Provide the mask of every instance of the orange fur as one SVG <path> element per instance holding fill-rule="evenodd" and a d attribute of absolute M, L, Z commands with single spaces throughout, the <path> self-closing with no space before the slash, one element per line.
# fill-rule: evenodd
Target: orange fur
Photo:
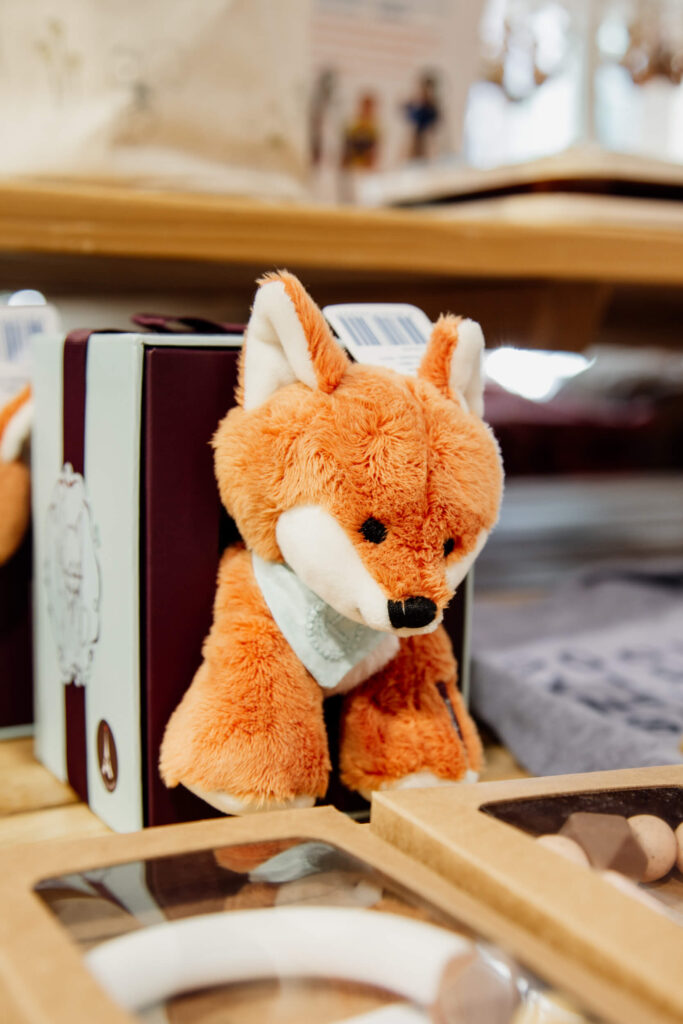
<path fill-rule="evenodd" d="M 327 324 L 319 308 L 295 276 L 285 270 L 264 274 L 256 283 L 260 286 L 276 280 L 284 285 L 285 291 L 292 302 L 307 339 L 309 352 L 320 390 L 324 393 L 329 393 L 336 388 L 349 366 L 348 357 L 335 341 Z M 248 327 L 240 363 L 236 400 L 239 406 L 243 405 L 244 379 L 244 355 L 248 342 Z"/>
<path fill-rule="evenodd" d="M 21 461 L 4 462 L 0 460 L 0 565 L 4 564 L 17 550 L 28 527 L 30 515 L 30 475 L 28 467 Z M 4 433 L 10 421 L 18 411 L 31 397 L 31 389 L 29 384 L 0 410 L 0 439 Z"/>
<path fill-rule="evenodd" d="M 30 385 L 27 385 L 0 410 L 0 437 L 1 439 L 9 422 L 17 412 L 31 397 L 31 390 Z"/>
<path fill-rule="evenodd" d="M 0 461 L 0 566 L 9 560 L 19 546 L 28 526 L 30 515 L 30 476 L 28 467 L 19 461 L 7 463 Z"/>
<path fill-rule="evenodd" d="M 481 534 L 496 522 L 502 489 L 502 469 L 497 445 L 487 426 L 452 397 L 448 384 L 450 361 L 457 344 L 458 317 L 442 317 L 436 325 L 417 379 L 385 369 L 350 363 L 333 338 L 316 306 L 293 275 L 281 272 L 261 281 L 281 280 L 303 326 L 318 386 L 315 390 L 298 381 L 283 386 L 249 411 L 240 402 L 223 418 L 213 438 L 216 474 L 221 500 L 237 524 L 247 548 L 269 561 L 283 561 L 276 537 L 278 518 L 297 505 L 317 505 L 333 518 L 353 545 L 364 567 L 388 600 L 399 601 L 418 594 L 443 609 L 451 596 L 444 570 L 472 551 Z M 322 710 L 322 692 L 279 632 L 254 579 L 249 554 L 240 547 L 226 552 L 221 561 L 212 627 L 204 646 L 204 661 L 168 726 L 161 750 L 161 773 L 169 787 L 183 782 L 206 791 L 220 791 L 253 803 L 324 795 L 330 766 Z M 452 781 L 481 766 L 481 745 L 457 690 L 455 662 L 446 633 L 440 628 L 431 633 L 401 639 L 399 653 L 389 664 L 345 697 L 340 767 L 347 785 L 367 791 L 421 770 Z M 360 530 L 370 516 L 387 526 L 383 542 L 371 543 Z M 454 539 L 453 552 L 445 557 L 444 541 Z"/>
<path fill-rule="evenodd" d="M 456 668 L 450 642 L 443 628 L 439 627 L 434 633 L 402 639 L 399 653 L 389 665 L 345 697 L 342 721 L 340 763 L 342 780 L 349 788 L 367 791 L 417 772 L 428 771 L 442 779 L 458 779 L 469 769 L 479 771 L 482 761 L 481 745 L 475 728 L 456 687 Z M 456 729 L 448 704 L 436 684 L 441 683 L 458 723 Z"/>
<path fill-rule="evenodd" d="M 429 344 L 419 367 L 418 376 L 432 384 L 446 396 L 450 398 L 454 398 L 449 383 L 451 361 L 458 341 L 458 326 L 462 318 L 448 314 L 440 316 L 433 328 Z"/>
<path fill-rule="evenodd" d="M 392 600 L 400 600 L 412 594 L 422 594 L 443 608 L 449 597 L 443 574 L 443 543 L 450 535 L 461 541 L 454 558 L 470 552 L 481 529 L 490 529 L 497 518 L 502 478 L 497 447 L 487 426 L 440 393 L 431 383 L 374 367 L 351 365 L 337 389 L 325 396 L 297 383 L 281 390 L 265 406 L 248 412 L 235 406 L 220 424 L 214 439 L 217 478 L 223 503 L 234 518 L 248 547 L 267 560 L 282 560 L 274 533 L 280 513 L 299 504 L 321 504 L 346 530 L 368 568 Z M 381 545 L 368 544 L 358 530 L 370 515 L 389 526 L 389 538 Z"/>
<path fill-rule="evenodd" d="M 324 393 L 330 393 L 337 387 L 349 365 L 349 361 L 342 349 L 335 343 L 328 325 L 318 307 L 295 276 L 285 271 L 281 271 L 276 274 L 267 276 L 261 280 L 280 279 L 284 285 L 287 294 L 294 306 L 307 338 L 309 351 L 317 377 L 319 389 Z"/>
<path fill-rule="evenodd" d="M 250 556 L 243 549 L 228 549 L 221 560 L 214 611 L 214 623 L 203 647 L 204 660 L 186 694 L 169 721 L 161 748 L 160 767 L 163 779 L 169 787 L 185 781 L 207 790 L 223 790 L 245 800 L 257 794 L 262 799 L 286 800 L 300 794 L 325 795 L 330 764 L 322 712 L 322 692 L 297 659 L 275 625 L 253 577 Z"/>

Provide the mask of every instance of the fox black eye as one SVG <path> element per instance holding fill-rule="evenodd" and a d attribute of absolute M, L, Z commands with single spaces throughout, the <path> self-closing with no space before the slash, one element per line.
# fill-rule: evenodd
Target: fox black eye
<path fill-rule="evenodd" d="M 377 544 L 382 543 L 385 539 L 387 535 L 387 529 L 383 523 L 373 517 L 369 517 L 362 525 L 359 532 L 361 532 L 365 539 L 372 543 Z"/>
<path fill-rule="evenodd" d="M 455 540 L 451 537 L 446 540 L 443 545 L 444 555 L 446 558 L 454 550 L 455 546 Z"/>

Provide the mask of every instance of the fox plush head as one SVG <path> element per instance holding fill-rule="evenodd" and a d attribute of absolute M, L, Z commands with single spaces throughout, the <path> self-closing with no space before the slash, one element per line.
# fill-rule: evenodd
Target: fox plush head
<path fill-rule="evenodd" d="M 448 637 L 440 623 L 447 603 L 475 559 L 498 515 L 503 473 L 496 441 L 482 420 L 481 331 L 477 324 L 447 315 L 435 324 L 417 377 L 351 362 L 333 337 L 321 313 L 295 277 L 283 271 L 261 279 L 245 336 L 236 405 L 227 413 L 214 435 L 215 469 L 221 498 L 245 541 L 225 551 L 220 564 L 212 627 L 203 646 L 203 662 L 167 726 L 159 766 L 167 786 L 182 784 L 210 804 L 228 813 L 309 805 L 325 795 L 331 768 L 323 703 L 331 694 L 343 694 L 338 763 L 342 783 L 366 796 L 376 789 L 457 781 L 477 776 L 482 746 L 457 688 L 457 668 Z"/>
<path fill-rule="evenodd" d="M 436 323 L 416 379 L 389 370 L 351 363 L 332 335 L 320 311 L 293 275 L 281 272 L 261 279 L 246 335 L 238 405 L 224 418 L 214 438 L 216 470 L 222 501 L 235 520 L 247 546 L 267 561 L 285 561 L 308 587 L 341 614 L 374 629 L 404 635 L 432 631 L 440 623 L 444 609 L 482 547 L 499 511 L 502 477 L 498 446 L 482 419 L 481 353 L 484 339 L 478 324 L 449 315 Z"/>

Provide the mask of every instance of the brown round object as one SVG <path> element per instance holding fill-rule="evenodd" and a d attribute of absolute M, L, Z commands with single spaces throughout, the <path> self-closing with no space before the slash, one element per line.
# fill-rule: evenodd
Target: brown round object
<path fill-rule="evenodd" d="M 589 861 L 586 854 L 576 841 L 567 837 L 556 834 L 546 834 L 537 837 L 537 841 L 545 847 L 561 855 L 567 859 L 580 865 L 587 867 L 589 866 Z"/>
<path fill-rule="evenodd" d="M 475 949 L 453 959 L 444 969 L 437 998 L 432 1008 L 432 1018 L 436 1024 L 476 1024 L 484 1021 L 488 1024 L 509 1024 L 519 1001 L 519 994 L 514 973 L 500 972 L 497 966 L 480 955 Z"/>
<path fill-rule="evenodd" d="M 665 876 L 671 869 L 676 861 L 677 847 L 676 838 L 672 829 L 663 819 L 653 815 L 641 814 L 628 818 L 629 826 L 647 858 L 647 863 L 641 881 L 646 882 L 653 882 Z"/>

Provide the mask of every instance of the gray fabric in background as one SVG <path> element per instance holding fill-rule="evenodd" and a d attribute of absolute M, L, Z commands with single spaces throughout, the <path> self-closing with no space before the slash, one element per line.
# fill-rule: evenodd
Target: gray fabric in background
<path fill-rule="evenodd" d="M 668 696 L 661 700 L 662 683 L 659 679 L 660 696 L 655 702 L 644 678 L 641 694 L 632 685 L 626 697 L 638 707 L 654 705 L 655 729 L 624 724 L 639 716 L 620 716 L 609 711 L 616 673 L 611 665 L 604 665 L 604 681 L 593 671 L 590 695 L 558 680 L 553 687 L 531 679 L 519 667 L 526 649 L 533 653 L 541 640 L 558 641 L 569 648 L 586 649 L 597 632 L 625 625 L 632 627 L 634 633 L 683 614 L 683 559 L 605 566 L 574 577 L 543 598 L 514 605 L 503 602 L 475 602 L 473 625 L 471 700 L 473 712 L 493 729 L 525 768 L 537 776 L 678 763 L 683 761 L 680 744 L 683 737 L 677 725 L 683 712 L 683 675 L 671 671 L 666 682 Z M 683 658 L 683 632 L 673 642 Z"/>

